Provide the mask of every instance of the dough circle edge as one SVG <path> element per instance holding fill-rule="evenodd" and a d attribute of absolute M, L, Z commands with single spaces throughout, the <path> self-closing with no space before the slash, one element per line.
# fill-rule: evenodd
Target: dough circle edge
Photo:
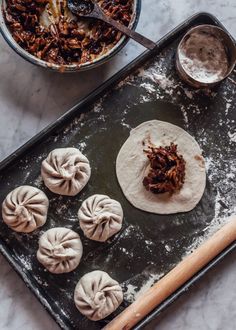
<path fill-rule="evenodd" d="M 152 120 L 143 123 L 131 130 L 130 135 L 122 146 L 117 156 L 116 163 L 116 173 L 118 181 L 124 195 L 133 206 L 147 212 L 159 214 L 170 214 L 190 211 L 198 204 L 201 199 L 205 189 L 206 183 L 206 173 L 204 159 L 202 155 L 201 149 L 196 140 L 187 132 L 183 129 L 177 126 L 167 122 L 156 120 Z M 148 164 L 148 160 L 146 156 L 143 152 L 144 147 L 143 142 L 146 138 L 150 138 L 152 143 L 158 146 L 162 146 L 169 145 L 172 141 L 178 145 L 178 152 L 183 155 L 186 162 L 186 169 L 185 182 L 181 190 L 175 193 L 171 197 L 167 193 L 163 194 L 154 194 L 146 190 L 142 183 L 142 180 Z"/>

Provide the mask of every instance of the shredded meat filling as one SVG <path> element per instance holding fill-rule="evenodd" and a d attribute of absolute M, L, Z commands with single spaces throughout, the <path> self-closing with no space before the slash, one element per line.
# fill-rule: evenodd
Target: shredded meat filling
<path fill-rule="evenodd" d="M 143 184 L 147 190 L 153 193 L 158 194 L 167 192 L 172 193 L 181 189 L 184 183 L 185 175 L 185 161 L 182 155 L 177 154 L 177 145 L 171 142 L 170 146 L 161 147 L 157 147 L 149 146 L 148 150 L 144 150 L 150 162 L 150 169 L 148 174 L 143 180 Z"/>
<path fill-rule="evenodd" d="M 51 0 L 7 0 L 7 7 L 5 11 L 5 17 L 6 23 L 14 39 L 20 46 L 33 55 L 47 62 L 61 65 L 76 64 L 81 64 L 93 60 L 100 55 L 105 53 L 115 45 L 120 39 L 122 34 L 105 23 L 94 19 L 78 19 L 68 20 L 67 15 L 68 11 L 67 7 L 60 7 L 60 16 L 55 23 L 50 24 L 47 28 L 40 25 L 40 17 Z M 133 0 L 96 0 L 108 16 L 128 26 L 132 16 L 133 8 Z M 81 29 L 81 24 L 86 22 L 86 29 L 83 24 Z"/>

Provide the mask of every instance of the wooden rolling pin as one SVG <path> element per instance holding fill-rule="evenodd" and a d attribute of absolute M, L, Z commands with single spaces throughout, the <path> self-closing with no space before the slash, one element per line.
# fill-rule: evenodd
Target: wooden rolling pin
<path fill-rule="evenodd" d="M 229 218 L 229 222 L 219 230 L 210 238 L 198 248 L 193 253 L 189 255 L 152 287 L 143 294 L 137 298 L 137 300 L 129 306 L 120 314 L 102 329 L 107 330 L 126 330 L 130 329 L 151 312 L 156 307 L 179 288 L 187 281 L 191 278 L 229 245 L 236 240 L 236 215 L 233 216 Z"/>

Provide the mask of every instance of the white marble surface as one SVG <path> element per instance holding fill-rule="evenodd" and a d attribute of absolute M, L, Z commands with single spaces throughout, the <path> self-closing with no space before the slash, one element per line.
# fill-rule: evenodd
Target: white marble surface
<path fill-rule="evenodd" d="M 2 159 L 9 154 L 74 104 L 82 97 L 138 55 L 143 50 L 132 41 L 109 63 L 91 72 L 69 75 L 63 75 L 43 70 L 25 62 L 8 47 L 1 37 L 0 40 L 0 158 Z M 162 314 L 159 318 L 149 325 L 146 329 L 173 330 L 196 330 L 200 329 L 215 330 L 232 330 L 236 328 L 236 286 L 235 275 L 236 271 L 235 252 L 229 256 L 193 288 Z M 159 38 L 189 16 L 200 11 L 207 11 L 217 16 L 236 38 L 236 0 L 227 0 L 143 0 L 143 7 L 138 29 L 142 33 L 155 40 Z M 2 256 L 0 256 L 0 330 L 58 329 L 58 327 L 8 264 Z"/>

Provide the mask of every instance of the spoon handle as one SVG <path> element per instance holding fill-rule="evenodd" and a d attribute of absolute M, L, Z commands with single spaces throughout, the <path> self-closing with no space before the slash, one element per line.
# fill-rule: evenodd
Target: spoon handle
<path fill-rule="evenodd" d="M 155 43 L 149 39 L 138 33 L 130 29 L 124 25 L 120 23 L 108 16 L 104 14 L 102 10 L 99 10 L 99 12 L 95 11 L 95 13 L 93 13 L 93 17 L 100 19 L 107 23 L 111 25 L 115 28 L 134 40 L 142 45 L 148 49 L 152 50 L 156 47 L 156 43 Z"/>

